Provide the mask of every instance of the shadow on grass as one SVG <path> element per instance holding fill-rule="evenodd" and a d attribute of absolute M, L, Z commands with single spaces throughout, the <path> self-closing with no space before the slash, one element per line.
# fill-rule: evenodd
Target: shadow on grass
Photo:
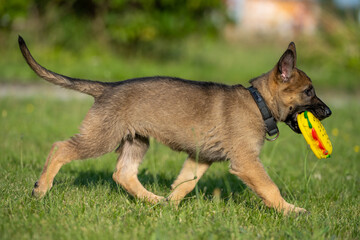
<path fill-rule="evenodd" d="M 220 176 L 209 176 L 205 175 L 199 182 L 197 186 L 198 190 L 205 199 L 212 199 L 214 196 L 214 192 L 220 192 L 220 198 L 225 201 L 229 200 L 231 196 L 241 194 L 247 187 L 235 176 L 227 172 Z M 92 170 L 88 171 L 74 171 L 71 173 L 77 177 L 74 181 L 75 186 L 90 187 L 99 185 L 110 186 L 111 190 L 116 192 L 127 193 L 123 188 L 118 186 L 112 179 L 112 172 L 108 171 L 99 171 Z M 148 174 L 145 168 L 138 175 L 139 181 L 145 186 L 155 186 L 155 188 L 160 188 L 166 197 L 171 191 L 170 187 L 176 176 L 170 177 L 164 174 Z M 194 190 L 186 196 L 189 198 L 196 196 L 196 191 Z"/>

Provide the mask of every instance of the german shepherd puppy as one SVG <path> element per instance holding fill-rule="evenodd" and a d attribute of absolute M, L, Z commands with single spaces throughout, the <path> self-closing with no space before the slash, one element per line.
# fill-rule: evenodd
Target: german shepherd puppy
<path fill-rule="evenodd" d="M 283 199 L 278 188 L 267 174 L 259 158 L 260 151 L 265 139 L 267 129 L 261 113 L 249 90 L 241 85 L 230 86 L 216 83 L 191 81 L 177 78 L 165 77 L 150 77 L 133 79 L 112 83 L 76 79 L 52 72 L 39 65 L 32 57 L 23 39 L 19 36 L 19 46 L 26 61 L 35 73 L 49 82 L 93 96 L 95 101 L 81 125 L 80 132 L 68 140 L 54 143 L 47 158 L 40 179 L 36 182 L 32 194 L 37 197 L 42 197 L 52 186 L 54 177 L 63 165 L 74 160 L 98 157 L 114 150 L 119 154 L 113 179 L 133 196 L 155 203 L 165 199 L 146 190 L 137 178 L 138 168 L 149 146 L 149 138 L 151 137 L 177 151 L 184 151 L 189 155 L 179 175 L 172 185 L 173 191 L 167 199 L 177 204 L 187 194 L 192 191 L 199 180 L 212 163 L 226 160 L 230 161 L 230 172 L 236 175 L 264 201 L 265 205 L 285 213 L 306 211 L 287 202 Z M 316 95 L 310 78 L 302 71 L 296 67 L 296 51 L 294 42 L 290 44 L 272 70 L 250 81 L 264 100 L 275 121 L 284 122 L 296 133 L 300 133 L 296 118 L 297 114 L 306 110 L 311 112 L 321 120 L 329 116 L 332 112 Z"/>

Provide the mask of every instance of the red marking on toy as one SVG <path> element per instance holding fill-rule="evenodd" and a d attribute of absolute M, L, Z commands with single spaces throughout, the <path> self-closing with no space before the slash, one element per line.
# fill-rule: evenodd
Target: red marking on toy
<path fill-rule="evenodd" d="M 313 127 L 312 132 L 312 136 L 317 142 L 318 140 L 318 145 L 321 150 L 323 150 L 323 152 L 326 156 L 327 155 L 327 151 L 322 143 L 319 138 L 315 129 Z"/>

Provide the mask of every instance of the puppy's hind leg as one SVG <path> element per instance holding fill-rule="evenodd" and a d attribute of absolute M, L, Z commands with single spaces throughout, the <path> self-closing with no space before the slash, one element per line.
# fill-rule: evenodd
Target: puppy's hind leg
<path fill-rule="evenodd" d="M 54 143 L 46 160 L 42 173 L 39 179 L 35 184 L 32 193 L 33 196 L 40 198 L 44 196 L 48 190 L 52 187 L 54 178 L 55 176 L 63 165 L 73 160 L 78 158 L 77 152 L 73 149 L 73 145 L 70 140 L 64 141 Z"/>
<path fill-rule="evenodd" d="M 147 138 L 137 136 L 133 139 L 124 141 L 117 151 L 120 153 L 117 163 L 115 172 L 113 174 L 113 180 L 118 184 L 119 184 L 128 192 L 133 196 L 138 198 L 143 199 L 151 203 L 156 203 L 165 198 L 161 197 L 154 194 L 145 189 L 138 179 L 137 175 L 138 173 L 138 168 L 141 163 L 146 152 L 149 146 L 149 142 Z"/>
<path fill-rule="evenodd" d="M 41 175 L 39 179 L 35 184 L 32 194 L 36 197 L 42 197 L 52 187 L 54 178 L 63 165 L 74 160 L 86 159 L 88 158 L 97 157 L 114 150 L 120 141 L 118 132 L 106 127 L 107 125 L 103 123 L 108 122 L 105 115 L 100 116 L 95 114 L 94 115 L 91 109 L 82 125 L 80 133 L 68 140 L 54 143 L 48 156 Z"/>

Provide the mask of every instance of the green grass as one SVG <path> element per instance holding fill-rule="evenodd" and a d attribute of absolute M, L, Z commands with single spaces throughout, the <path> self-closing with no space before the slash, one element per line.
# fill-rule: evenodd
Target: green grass
<path fill-rule="evenodd" d="M 53 142 L 66 139 L 75 134 L 80 123 L 91 104 L 91 100 L 77 99 L 62 100 L 40 96 L 29 98 L 9 97 L 0 99 L 0 229 L 0 239 L 228 239 L 289 239 L 358 239 L 360 235 L 359 159 L 360 137 L 360 106 L 358 98 L 339 99 L 338 90 L 351 90 L 357 93 L 360 88 L 358 67 L 348 68 L 343 60 L 349 57 L 338 48 L 324 47 L 321 40 L 313 39 L 309 42 L 296 39 L 298 54 L 298 66 L 310 76 L 318 90 L 332 89 L 326 100 L 334 114 L 324 122 L 334 146 L 333 157 L 325 160 L 317 160 L 307 146 L 302 136 L 295 134 L 283 124 L 279 124 L 281 135 L 274 143 L 266 142 L 261 154 L 263 164 L 286 200 L 310 211 L 310 215 L 293 216 L 285 217 L 271 209 L 266 208 L 259 198 L 228 172 L 228 162 L 214 164 L 198 183 L 197 190 L 187 196 L 178 209 L 168 206 L 153 206 L 134 199 L 112 181 L 111 177 L 116 163 L 116 153 L 110 153 L 100 158 L 73 162 L 63 167 L 55 179 L 53 188 L 41 201 L 31 198 L 31 191 L 42 170 L 43 164 Z M 285 50 L 288 43 L 262 43 L 260 39 L 253 43 L 227 43 L 222 40 L 217 41 L 190 39 L 176 45 L 162 46 L 156 56 L 140 51 L 135 56 L 124 55 L 119 51 L 102 47 L 92 41 L 85 42 L 81 49 L 75 51 L 48 44 L 46 39 L 38 42 L 31 37 L 23 35 L 35 58 L 42 64 L 52 70 L 69 76 L 108 81 L 155 75 L 166 75 L 198 80 L 224 82 L 230 84 L 241 83 L 248 86 L 248 80 L 272 68 Z M 151 139 L 151 146 L 140 169 L 139 178 L 146 188 L 160 195 L 167 196 L 170 192 L 170 186 L 179 172 L 186 157 L 185 153 L 176 153 Z M 43 83 L 26 65 L 17 46 L 17 36 L 11 35 L 0 48 L 2 55 L 0 59 L 0 83 Z M 215 194 L 219 189 L 222 194 L 219 198 Z"/>
<path fill-rule="evenodd" d="M 111 177 L 116 163 L 116 153 L 111 153 L 100 158 L 73 162 L 63 167 L 55 179 L 54 187 L 42 200 L 36 200 L 31 197 L 31 191 L 34 183 L 39 176 L 51 145 L 54 141 L 63 140 L 77 133 L 77 128 L 91 104 L 91 100 L 72 100 L 66 101 L 36 97 L 25 99 L 13 98 L 1 99 L 0 104 L 0 166 L 0 193 L 0 239 L 7 239 L 247 239 L 262 238 L 271 239 L 358 239 L 360 235 L 359 226 L 360 216 L 359 195 L 360 123 L 358 119 L 360 112 L 359 104 L 356 100 L 350 101 L 343 107 L 332 104 L 333 116 L 326 120 L 324 124 L 330 135 L 334 148 L 333 157 L 325 160 L 317 160 L 308 148 L 302 136 L 295 134 L 283 124 L 279 124 L 281 133 L 280 138 L 272 143 L 266 142 L 261 155 L 265 167 L 286 200 L 310 211 L 310 215 L 293 216 L 285 217 L 271 209 L 266 208 L 258 197 L 247 188 L 235 177 L 229 173 L 227 162 L 214 164 L 200 181 L 197 187 L 198 191 L 194 191 L 183 201 L 178 209 L 168 206 L 153 206 L 134 199 L 112 181 Z M 174 152 L 152 140 L 150 148 L 140 169 L 139 178 L 146 188 L 160 195 L 169 195 L 170 185 L 180 170 L 186 154 Z M 213 191 L 221 190 L 221 197 L 214 197 Z"/>

